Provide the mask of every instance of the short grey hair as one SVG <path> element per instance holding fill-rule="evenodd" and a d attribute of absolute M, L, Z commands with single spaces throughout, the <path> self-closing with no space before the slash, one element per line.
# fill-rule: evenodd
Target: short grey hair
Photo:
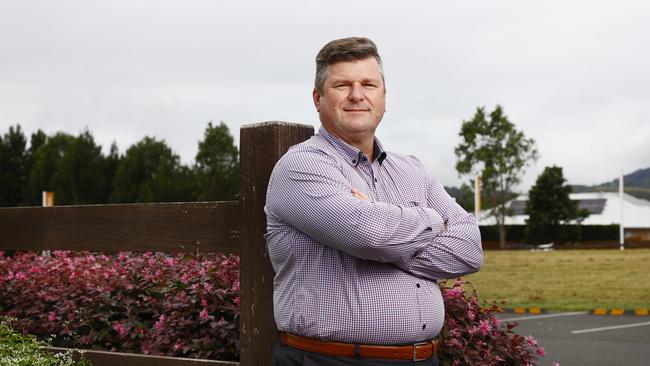
<path fill-rule="evenodd" d="M 372 57 L 376 59 L 381 71 L 382 81 L 384 80 L 383 68 L 381 59 L 376 46 L 374 42 L 367 38 L 361 37 L 349 37 L 328 42 L 319 52 L 316 57 L 316 65 L 315 88 L 322 93 L 323 84 L 328 75 L 329 66 L 338 62 L 362 60 Z"/>

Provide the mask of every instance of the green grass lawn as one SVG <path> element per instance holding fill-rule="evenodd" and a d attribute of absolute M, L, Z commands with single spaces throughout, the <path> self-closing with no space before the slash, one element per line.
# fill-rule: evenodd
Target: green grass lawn
<path fill-rule="evenodd" d="M 464 277 L 473 284 L 481 299 L 489 301 L 506 301 L 505 307 L 522 306 L 526 307 L 537 306 L 553 311 L 572 310 L 588 310 L 596 308 L 650 308 L 650 249 L 608 250 L 558 250 L 547 252 L 515 251 L 485 251 L 485 264 L 480 272 Z"/>

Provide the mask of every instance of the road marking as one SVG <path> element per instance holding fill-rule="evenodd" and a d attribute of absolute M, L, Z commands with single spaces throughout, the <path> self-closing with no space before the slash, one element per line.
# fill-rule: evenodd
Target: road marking
<path fill-rule="evenodd" d="M 588 312 L 584 311 L 580 311 L 582 312 L 574 312 L 560 313 L 552 314 L 538 315 L 521 317 L 511 318 L 504 318 L 501 320 L 506 321 L 511 321 L 530 320 L 546 318 L 558 317 L 565 316 L 581 315 L 588 314 Z"/>
<path fill-rule="evenodd" d="M 595 328 L 580 330 L 575 330 L 570 333 L 574 334 L 580 334 L 585 333 L 602 331 L 619 329 L 644 326 L 649 325 L 650 325 L 650 322 L 645 322 L 641 323 L 635 323 L 615 326 L 611 326 L 605 327 Z"/>

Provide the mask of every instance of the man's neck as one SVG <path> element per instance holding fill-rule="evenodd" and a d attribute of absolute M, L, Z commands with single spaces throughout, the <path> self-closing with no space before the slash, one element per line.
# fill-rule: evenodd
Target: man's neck
<path fill-rule="evenodd" d="M 344 138 L 338 135 L 327 130 L 328 133 L 333 136 L 342 141 L 343 141 L 349 145 L 354 147 L 360 150 L 371 162 L 374 161 L 374 142 L 375 140 L 374 135 L 365 136 L 362 138 L 353 140 Z"/>

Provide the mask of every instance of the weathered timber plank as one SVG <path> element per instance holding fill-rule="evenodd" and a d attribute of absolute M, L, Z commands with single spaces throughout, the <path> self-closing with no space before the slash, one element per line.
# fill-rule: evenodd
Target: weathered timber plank
<path fill-rule="evenodd" d="M 93 366 L 113 366 L 117 365 L 122 366 L 238 366 L 239 362 L 220 361 L 171 357 L 134 354 L 92 350 L 83 350 L 53 347 L 43 347 L 44 350 L 53 353 L 60 353 L 70 351 L 75 352 L 75 359 L 79 359 L 78 352 L 82 352 L 84 358 L 92 361 Z"/>
<path fill-rule="evenodd" d="M 222 202 L 162 203 L 94 205 L 43 207 L 0 208 L 0 250 L 46 250 L 50 249 L 104 251 L 108 252 L 123 251 L 208 252 L 239 252 L 239 203 L 234 201 Z"/>
<path fill-rule="evenodd" d="M 314 134 L 312 126 L 279 122 L 268 122 L 243 126 L 240 133 L 241 151 L 240 167 L 241 171 L 240 194 L 242 233 L 242 247 L 240 255 L 241 305 L 240 330 L 241 352 L 240 360 L 242 366 L 252 366 L 271 365 L 273 349 L 278 339 L 278 335 L 273 313 L 273 284 L 274 272 L 271 265 L 263 236 L 266 230 L 266 220 L 264 209 L 268 181 L 274 165 L 290 146 L 302 142 Z"/>

